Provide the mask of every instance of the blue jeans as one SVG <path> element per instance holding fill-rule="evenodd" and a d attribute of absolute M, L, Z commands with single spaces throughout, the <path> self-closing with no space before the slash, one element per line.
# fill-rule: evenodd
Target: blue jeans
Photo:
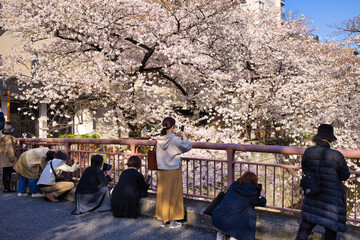
<path fill-rule="evenodd" d="M 18 186 L 18 193 L 24 193 L 29 185 L 30 192 L 33 193 L 38 193 L 39 190 L 38 187 L 37 183 L 38 179 L 34 179 L 23 177 L 21 174 L 20 176 Z"/>

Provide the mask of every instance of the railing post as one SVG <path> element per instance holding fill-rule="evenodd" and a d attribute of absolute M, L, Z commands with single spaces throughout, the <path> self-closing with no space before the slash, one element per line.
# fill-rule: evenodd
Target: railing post
<path fill-rule="evenodd" d="M 233 148 L 228 148 L 226 149 L 227 155 L 227 188 L 229 188 L 234 181 L 234 160 L 235 150 L 234 152 Z"/>
<path fill-rule="evenodd" d="M 69 161 L 70 157 L 69 152 L 70 154 L 70 144 L 68 140 L 69 139 L 65 139 L 64 146 L 65 144 L 65 151 L 68 157 L 67 158 L 67 163 Z"/>
<path fill-rule="evenodd" d="M 22 155 L 23 143 L 21 142 L 22 141 L 18 139 L 17 141 L 18 145 L 17 153 L 17 157 L 20 157 L 21 153 Z"/>
<path fill-rule="evenodd" d="M 133 143 L 131 143 L 130 146 L 131 154 L 134 155 L 137 153 L 137 149 L 135 144 Z"/>

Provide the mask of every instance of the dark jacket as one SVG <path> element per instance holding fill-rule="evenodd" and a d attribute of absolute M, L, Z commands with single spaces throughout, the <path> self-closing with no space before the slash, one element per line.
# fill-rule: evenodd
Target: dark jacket
<path fill-rule="evenodd" d="M 308 148 L 305 150 L 302 160 L 302 171 L 305 173 L 310 171 L 315 172 L 319 165 L 320 186 L 321 190 L 317 195 L 311 198 L 305 197 L 303 201 L 301 215 L 304 220 L 336 231 L 345 232 L 346 230 L 346 196 L 345 187 L 342 182 L 348 179 L 350 175 L 349 169 L 343 156 L 339 151 L 333 150 L 327 142 L 319 142 L 316 146 Z"/>
<path fill-rule="evenodd" d="M 86 168 L 82 175 L 80 180 L 76 188 L 76 193 L 83 194 L 90 194 L 98 192 L 101 187 L 103 186 L 107 186 L 109 182 L 107 178 L 105 176 L 103 171 L 97 167 L 93 167 L 89 166 L 91 167 Z"/>
<path fill-rule="evenodd" d="M 148 187 L 144 179 L 143 175 L 134 169 L 127 169 L 122 172 L 116 185 L 113 190 L 112 195 L 111 203 L 112 203 L 113 216 L 118 217 L 127 217 L 136 218 L 139 214 L 139 200 L 141 193 L 147 191 Z"/>
<path fill-rule="evenodd" d="M 251 184 L 243 183 L 240 184 L 237 180 L 230 187 L 227 192 L 224 198 L 218 206 L 213 210 L 212 215 L 212 222 L 215 227 L 220 230 L 238 239 L 254 239 L 255 237 L 256 215 L 254 206 L 265 206 L 266 202 L 266 197 L 260 197 L 260 190 L 258 187 Z"/>

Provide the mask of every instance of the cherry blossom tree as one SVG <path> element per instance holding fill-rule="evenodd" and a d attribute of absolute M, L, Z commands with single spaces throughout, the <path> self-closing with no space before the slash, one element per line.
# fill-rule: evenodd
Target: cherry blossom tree
<path fill-rule="evenodd" d="M 333 25 L 329 26 L 335 29 L 336 30 L 332 33 L 335 35 L 344 35 L 346 39 L 345 38 L 344 44 L 355 48 L 359 50 L 360 48 L 360 15 L 357 15 L 352 18 L 345 20 L 340 23 L 335 25 Z"/>
<path fill-rule="evenodd" d="M 70 116 L 85 109 L 102 110 L 102 120 L 119 124 L 115 130 L 122 129 L 121 122 L 126 122 L 134 137 L 145 126 L 153 126 L 151 134 L 158 133 L 158 124 L 164 116 L 173 115 L 181 122 L 186 122 L 194 140 L 220 142 L 244 142 L 248 129 L 264 127 L 292 129 L 293 139 L 302 139 L 301 134 L 312 134 L 319 124 L 325 122 L 334 124 L 339 134 L 339 147 L 358 148 L 359 110 L 359 62 L 357 58 L 346 53 L 336 43 L 322 43 L 313 38 L 311 25 L 306 19 L 289 13 L 289 20 L 280 21 L 278 12 L 244 10 L 240 6 L 240 1 L 226 0 L 205 1 L 201 0 L 184 1 L 124 0 L 13 1 L 5 0 L 1 14 L 4 27 L 23 43 L 20 55 L 7 57 L 3 68 L 9 75 L 16 76 L 20 85 L 24 87 L 24 95 L 18 97 L 30 100 L 34 106 L 38 103 L 48 103 L 56 115 Z M 15 68 L 22 63 L 29 71 L 20 71 Z M 39 62 L 31 68 L 28 63 L 35 59 Z M 296 146 L 307 142 L 294 142 Z M 190 115 L 184 116 L 184 111 Z"/>

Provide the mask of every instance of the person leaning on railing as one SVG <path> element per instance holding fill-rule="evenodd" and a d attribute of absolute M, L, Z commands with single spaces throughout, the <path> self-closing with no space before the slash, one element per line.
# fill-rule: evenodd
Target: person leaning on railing
<path fill-rule="evenodd" d="M 74 188 L 74 183 L 65 181 L 61 182 L 56 182 L 56 176 L 59 176 L 63 172 L 74 172 L 79 168 L 76 161 L 71 167 L 64 162 L 67 158 L 67 154 L 61 151 L 57 151 L 54 156 L 54 159 L 48 162 L 45 168 L 42 172 L 37 184 L 39 185 L 40 191 L 41 193 L 45 193 L 46 198 L 53 202 L 57 202 L 60 201 L 56 198 L 67 192 Z"/>
<path fill-rule="evenodd" d="M 161 222 L 161 227 L 165 227 L 170 220 L 170 228 L 176 228 L 181 227 L 182 223 L 177 221 L 184 219 L 183 187 L 182 182 L 181 154 L 186 152 L 192 149 L 191 145 L 183 131 L 178 132 L 177 136 L 173 134 L 175 127 L 175 119 L 168 117 L 162 121 L 163 128 L 160 135 L 161 135 L 157 140 L 156 152 L 157 164 L 159 170 L 158 173 L 157 198 L 156 203 L 156 216 Z"/>
<path fill-rule="evenodd" d="M 317 145 L 306 149 L 301 162 L 303 173 L 318 171 L 320 182 L 320 192 L 314 196 L 310 197 L 305 196 L 303 201 L 301 214 L 302 220 L 300 224 L 296 240 L 307 239 L 313 228 L 317 225 L 325 227 L 325 240 L 336 239 L 337 232 L 346 232 L 346 194 L 343 182 L 349 178 L 350 174 L 349 170 L 343 155 L 338 151 L 330 149 L 330 143 L 338 139 L 334 135 L 332 126 L 327 124 L 321 124 L 318 129 L 318 133 L 311 139 Z"/>

